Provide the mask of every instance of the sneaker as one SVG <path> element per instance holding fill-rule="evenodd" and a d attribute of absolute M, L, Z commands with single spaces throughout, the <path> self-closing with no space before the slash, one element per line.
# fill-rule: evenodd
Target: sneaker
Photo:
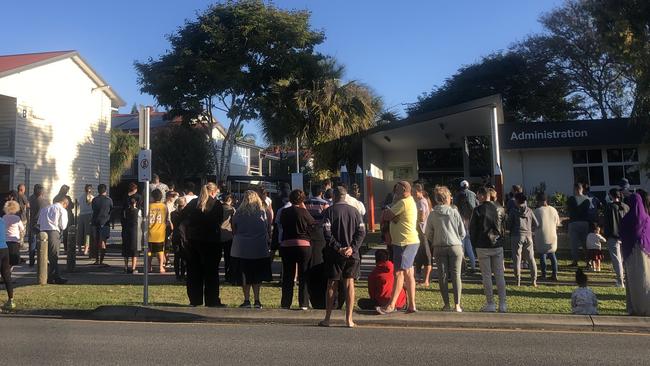
<path fill-rule="evenodd" d="M 252 307 L 250 302 L 249 300 L 245 300 L 239 307 L 240 308 L 250 308 Z"/>
<path fill-rule="evenodd" d="M 305 311 L 309 310 L 309 307 L 305 306 L 301 307 L 300 306 L 300 310 Z"/>
<path fill-rule="evenodd" d="M 618 288 L 625 288 L 625 285 L 621 282 L 617 281 L 615 287 Z"/>
<path fill-rule="evenodd" d="M 451 310 L 451 309 L 449 305 L 444 305 L 442 309 L 441 310 L 441 311 L 446 312 L 452 311 Z"/>
<path fill-rule="evenodd" d="M 507 307 L 505 303 L 499 305 L 499 310 L 498 308 L 499 313 L 506 313 L 507 311 Z"/>
<path fill-rule="evenodd" d="M 5 303 L 2 308 L 4 310 L 12 310 L 16 308 L 16 305 L 12 298 L 6 302 Z"/>
<path fill-rule="evenodd" d="M 256 301 L 254 303 L 254 308 L 257 309 L 262 309 L 263 307 L 261 303 L 262 302 Z"/>
<path fill-rule="evenodd" d="M 488 303 L 482 307 L 480 311 L 483 312 L 495 312 L 497 311 L 496 306 L 494 303 Z"/>

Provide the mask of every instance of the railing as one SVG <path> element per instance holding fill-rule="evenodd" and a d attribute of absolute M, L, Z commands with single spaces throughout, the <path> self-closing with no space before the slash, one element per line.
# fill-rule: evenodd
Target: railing
<path fill-rule="evenodd" d="M 12 128 L 0 127 L 0 156 L 5 157 L 11 157 L 11 158 L 15 157 L 14 138 L 15 130 Z"/>

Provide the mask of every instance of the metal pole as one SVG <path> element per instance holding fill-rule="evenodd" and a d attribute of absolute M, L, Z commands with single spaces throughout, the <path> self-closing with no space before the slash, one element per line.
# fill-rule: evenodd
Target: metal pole
<path fill-rule="evenodd" d="M 142 246 L 144 254 L 144 269 L 143 304 L 148 306 L 148 288 L 149 284 L 148 282 L 149 268 L 148 237 L 149 215 L 149 182 L 148 180 L 144 182 L 144 190 L 143 194 L 144 200 L 142 229 L 143 237 L 143 244 Z M 149 136 L 150 128 L 150 111 L 147 106 L 140 111 L 144 114 L 143 128 L 139 133 L 144 135 L 142 139 L 143 144 L 142 148 L 146 150 L 150 149 L 150 140 Z"/>
<path fill-rule="evenodd" d="M 296 137 L 296 173 L 300 173 L 300 166 L 299 149 L 299 139 L 300 138 Z"/>

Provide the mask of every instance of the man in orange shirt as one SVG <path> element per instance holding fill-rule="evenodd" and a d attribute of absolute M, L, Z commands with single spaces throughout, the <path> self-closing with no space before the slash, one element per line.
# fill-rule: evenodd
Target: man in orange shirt
<path fill-rule="evenodd" d="M 164 249 L 166 233 L 166 228 L 169 222 L 169 217 L 166 206 L 162 201 L 163 195 L 161 190 L 156 189 L 151 192 L 152 202 L 149 207 L 149 236 L 148 238 L 150 255 L 152 258 L 155 254 L 158 259 L 160 273 L 165 273 L 165 258 Z M 149 263 L 149 271 L 151 271 L 152 259 Z"/>

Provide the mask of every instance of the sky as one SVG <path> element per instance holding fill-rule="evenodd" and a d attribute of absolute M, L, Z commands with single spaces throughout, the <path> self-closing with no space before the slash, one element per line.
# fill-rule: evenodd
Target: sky
<path fill-rule="evenodd" d="M 506 49 L 513 43 L 541 30 L 538 19 L 541 14 L 561 5 L 563 0 L 373 0 L 278 0 L 273 3 L 284 9 L 306 9 L 312 12 L 311 27 L 324 31 L 327 38 L 317 50 L 334 57 L 346 68 L 345 79 L 359 81 L 369 86 L 384 99 L 385 107 L 404 116 L 405 105 L 417 101 L 418 96 L 441 84 L 462 66 L 473 63 L 495 51 Z M 161 56 L 170 47 L 164 35 L 175 32 L 187 19 L 195 19 L 197 11 L 204 10 L 215 1 L 197 0 L 124 0 L 94 1 L 62 0 L 6 1 L 0 14 L 0 55 L 65 50 L 77 50 L 128 104 L 119 111 L 128 114 L 133 104 L 156 105 L 152 96 L 140 94 L 133 62 Z M 255 121 L 246 124 L 245 131 L 262 136 Z"/>

